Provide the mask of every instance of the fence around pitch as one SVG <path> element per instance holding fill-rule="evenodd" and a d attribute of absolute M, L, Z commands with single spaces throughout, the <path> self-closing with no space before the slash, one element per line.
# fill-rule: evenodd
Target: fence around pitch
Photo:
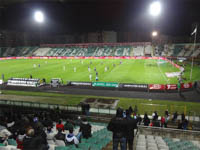
<path fill-rule="evenodd" d="M 81 112 L 82 110 L 80 105 L 66 105 L 54 104 L 35 102 L 22 101 L 4 100 L 0 100 L 0 105 L 5 105 L 14 106 L 25 107 L 43 109 L 55 109 L 60 108 L 58 109 L 62 110 L 77 112 Z M 170 108 L 166 105 L 152 104 L 146 104 L 142 103 L 137 105 L 138 107 L 138 113 L 143 114 L 146 112 L 151 118 L 152 111 L 157 111 L 159 116 L 165 115 L 164 114 L 165 110 L 168 109 L 170 114 L 171 119 L 173 116 L 173 111 L 175 111 L 172 107 L 175 108 L 173 104 Z M 90 112 L 99 116 L 102 115 L 115 115 L 116 113 L 116 109 L 106 108 L 92 108 L 94 107 L 90 108 Z M 186 113 L 185 113 L 190 121 L 199 121 L 200 119 L 200 114 L 193 111 L 191 111 Z M 182 106 L 182 108 L 180 108 L 184 111 L 178 111 L 179 115 L 184 112 L 186 112 L 186 106 Z M 142 110 L 146 108 L 146 110 L 144 111 Z M 161 105 L 162 107 L 158 109 Z"/>

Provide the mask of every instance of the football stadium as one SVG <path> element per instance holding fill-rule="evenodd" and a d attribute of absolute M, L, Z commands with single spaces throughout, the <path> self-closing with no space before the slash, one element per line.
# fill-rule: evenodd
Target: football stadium
<path fill-rule="evenodd" d="M 200 2 L 193 0 L 174 1 L 152 0 L 148 2 L 144 0 L 123 1 L 119 0 L 61 0 L 30 1 L 26 0 L 0 0 L 0 150 L 127 150 L 200 150 L 200 35 L 199 18 Z"/>

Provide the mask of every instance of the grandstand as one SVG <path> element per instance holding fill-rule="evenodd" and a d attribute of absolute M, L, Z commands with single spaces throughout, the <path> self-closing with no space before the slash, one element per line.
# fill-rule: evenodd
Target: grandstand
<path fill-rule="evenodd" d="M 111 46 L 112 44 L 107 45 L 107 44 L 102 43 L 100 47 L 99 44 L 94 45 L 96 44 L 89 45 L 91 44 L 85 44 L 81 45 L 81 44 L 70 45 L 70 44 L 66 45 L 62 45 L 62 47 L 59 47 L 59 45 L 44 45 L 41 47 L 2 47 L 0 48 L 1 52 L 1 57 L 18 56 L 69 56 L 67 57 L 76 56 L 83 56 L 88 57 L 93 56 L 97 57 L 106 56 L 154 56 L 155 52 L 155 56 L 172 57 L 196 57 L 200 56 L 199 44 L 197 44 L 195 51 L 193 45 L 194 44 L 172 44 L 168 45 L 168 44 L 163 45 L 153 46 L 149 43 L 142 44 L 142 43 L 113 44 L 113 46 Z"/>
<path fill-rule="evenodd" d="M 35 103 L 31 103 L 29 107 L 25 101 L 23 105 L 20 105 L 21 102 L 14 102 L 18 105 L 10 105 L 6 102 L 1 101 L 0 105 L 2 118 L 6 116 L 10 117 L 14 114 L 20 114 L 29 118 L 33 117 L 33 115 L 38 117 L 40 122 L 43 123 L 44 119 L 46 119 L 41 116 L 49 116 L 53 122 L 52 133 L 48 134 L 44 123 L 44 130 L 47 135 L 46 139 L 50 150 L 88 150 L 92 149 L 97 150 L 112 150 L 112 133 L 107 130 L 107 124 L 112 116 L 113 117 L 115 113 L 109 114 L 110 112 L 105 113 L 103 111 L 98 114 L 94 111 L 88 116 L 82 115 L 79 109 L 74 109 L 70 106 L 67 106 L 68 109 L 66 109 L 62 106 L 56 105 L 52 107 L 44 107 L 44 103 L 39 105 Z M 178 124 L 171 122 L 171 119 L 169 123 L 170 128 L 151 127 L 143 126 L 143 122 L 138 126 L 138 130 L 139 131 L 135 130 L 134 146 L 134 150 L 175 150 L 189 149 L 200 150 L 199 135 L 199 131 L 182 130 L 172 129 L 171 127 Z M 57 140 L 53 137 L 57 134 L 56 125 L 57 120 L 62 119 L 64 124 L 70 120 L 74 122 L 75 126 L 74 132 L 76 135 L 79 131 L 79 125 L 75 125 L 78 123 L 78 117 L 87 117 L 90 122 L 89 122 L 92 126 L 92 137 L 87 139 L 82 138 L 81 143 L 78 144 L 78 148 L 73 145 L 65 145 L 64 141 L 60 140 Z M 17 143 L 15 139 L 11 136 L 13 138 L 9 138 L 6 145 L 1 143 L 0 144 L 0 149 L 5 150 L 17 150 Z M 10 120 L 9 124 L 10 126 L 8 129 L 12 134 L 16 129 L 18 121 L 23 122 L 23 117 L 22 120 Z M 64 134 L 68 134 L 69 132 L 67 129 L 62 132 Z M 0 130 L 2 136 L 4 133 Z M 1 127 L 5 129 L 2 125 Z"/>

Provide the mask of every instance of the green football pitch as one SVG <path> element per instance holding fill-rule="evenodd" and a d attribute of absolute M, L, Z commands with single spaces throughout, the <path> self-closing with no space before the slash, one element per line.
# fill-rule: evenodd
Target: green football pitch
<path fill-rule="evenodd" d="M 95 81 L 96 73 L 94 69 L 98 72 L 98 77 L 100 82 L 112 82 L 125 83 L 148 84 L 177 84 L 177 77 L 168 78 L 165 73 L 179 72 L 180 70 L 174 67 L 169 63 L 162 60 L 144 60 L 122 59 L 124 60 L 116 59 L 55 59 L 47 59 L 49 60 L 41 59 L 30 59 L 24 60 L 0 60 L 0 75 L 4 74 L 5 81 L 12 77 L 29 78 L 31 74 L 33 78 L 45 78 L 48 83 L 51 78 L 61 78 L 65 83 L 68 81 L 90 81 L 89 75 L 92 74 L 92 81 Z M 193 70 L 193 75 L 191 81 L 200 80 L 200 68 L 196 65 Z M 185 68 L 184 78 L 187 79 L 183 82 L 189 82 L 190 68 L 189 63 Z M 88 71 L 88 66 L 91 71 Z"/>

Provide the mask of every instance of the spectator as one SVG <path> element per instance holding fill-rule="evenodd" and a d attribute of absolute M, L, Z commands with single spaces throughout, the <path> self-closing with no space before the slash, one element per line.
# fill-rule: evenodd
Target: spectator
<path fill-rule="evenodd" d="M 183 113 L 182 112 L 181 117 L 182 123 L 185 119 L 185 114 Z"/>
<path fill-rule="evenodd" d="M 133 150 L 133 146 L 134 136 L 134 129 L 138 128 L 137 127 L 137 120 L 133 118 L 132 119 L 129 113 L 129 110 L 127 110 L 126 113 L 127 127 L 126 139 L 127 141 L 126 140 L 129 150 Z"/>
<path fill-rule="evenodd" d="M 64 123 L 64 128 L 65 130 L 69 130 L 69 129 L 73 128 L 73 125 L 70 120 L 67 120 L 65 124 Z"/>
<path fill-rule="evenodd" d="M 80 128 L 79 132 L 83 132 L 82 133 L 83 138 L 86 138 L 87 139 L 92 136 L 91 131 L 91 125 L 87 122 L 86 118 L 83 118 L 82 121 L 81 125 L 80 123 Z"/>
<path fill-rule="evenodd" d="M 159 119 L 158 118 L 158 115 L 156 111 L 154 111 L 152 115 L 152 119 L 155 120 Z"/>
<path fill-rule="evenodd" d="M 132 114 L 133 112 L 133 110 L 131 106 L 129 108 L 129 113 Z"/>
<path fill-rule="evenodd" d="M 156 118 L 156 120 L 152 120 L 152 123 L 154 127 L 160 127 L 160 120 L 159 122 Z"/>
<path fill-rule="evenodd" d="M 19 132 L 19 133 L 16 139 L 17 144 L 17 148 L 22 150 L 23 148 L 23 140 L 25 136 L 25 130 L 24 129 L 20 129 Z"/>
<path fill-rule="evenodd" d="M 78 145 L 81 138 L 81 133 L 80 131 L 76 137 L 73 133 L 73 129 L 71 129 L 70 128 L 69 133 L 70 134 L 66 135 L 66 143 L 67 145 L 71 145 L 75 144 L 77 146 Z"/>
<path fill-rule="evenodd" d="M 150 118 L 149 120 L 148 116 L 146 112 L 143 119 L 144 125 L 145 126 L 149 126 L 150 122 Z"/>
<path fill-rule="evenodd" d="M 54 140 L 54 134 L 51 127 L 49 126 L 48 125 L 46 132 L 46 136 L 47 140 Z M 59 127 L 59 129 L 60 129 L 60 128 Z"/>
<path fill-rule="evenodd" d="M 60 128 L 58 128 L 58 133 L 54 136 L 56 140 L 63 140 L 65 143 L 65 134 L 62 133 L 62 129 Z M 68 129 L 71 130 L 72 129 L 73 131 L 73 128 Z"/>
<path fill-rule="evenodd" d="M 90 106 L 87 102 L 87 104 L 85 104 L 85 113 L 88 117 L 89 114 Z"/>
<path fill-rule="evenodd" d="M 137 114 L 138 110 L 137 105 L 135 105 L 134 109 L 133 113 L 134 111 L 134 114 Z"/>
<path fill-rule="evenodd" d="M 169 120 L 169 116 L 165 116 L 165 118 L 164 127 L 167 128 L 168 120 Z"/>
<path fill-rule="evenodd" d="M 188 128 L 188 120 L 186 119 L 184 120 L 182 126 L 183 124 L 183 130 L 187 130 Z"/>
<path fill-rule="evenodd" d="M 127 122 L 125 118 L 123 118 L 123 109 L 119 108 L 118 107 L 116 114 L 116 115 L 114 118 L 113 117 L 109 123 L 107 128 L 108 130 L 113 132 L 113 150 L 117 150 L 118 149 L 118 145 L 120 142 L 121 150 L 126 150 L 126 140 L 127 126 Z"/>
<path fill-rule="evenodd" d="M 75 125 L 76 126 L 80 126 L 82 122 L 81 117 L 79 115 L 76 121 L 75 119 L 75 123 L 74 121 Z"/>
<path fill-rule="evenodd" d="M 181 121 L 179 119 L 178 121 L 178 129 L 183 129 L 183 125 Z"/>
<path fill-rule="evenodd" d="M 64 125 L 63 125 L 61 120 L 60 119 L 57 125 L 56 123 L 56 128 L 58 131 L 58 128 L 61 128 L 63 132 L 64 130 Z"/>
<path fill-rule="evenodd" d="M 42 123 L 43 123 L 44 127 L 51 127 L 52 129 L 53 125 L 53 122 L 49 116 L 45 117 L 45 118 Z"/>
<path fill-rule="evenodd" d="M 178 115 L 177 110 L 173 115 L 172 121 L 175 122 L 177 119 Z"/>
<path fill-rule="evenodd" d="M 48 150 L 48 146 L 47 145 L 43 143 L 43 140 L 41 136 L 40 135 L 36 136 L 34 131 L 35 130 L 31 128 L 29 129 L 28 129 L 27 133 L 23 140 L 23 150 Z"/>
<path fill-rule="evenodd" d="M 165 112 L 165 116 L 169 117 L 167 116 L 169 116 L 168 108 Z"/>
<path fill-rule="evenodd" d="M 161 118 L 161 127 L 163 127 L 165 123 L 165 119 L 163 115 Z"/>
<path fill-rule="evenodd" d="M 85 103 L 81 102 L 81 106 L 82 114 L 85 115 L 86 114 Z"/>
<path fill-rule="evenodd" d="M 139 126 L 140 125 L 142 121 L 142 119 L 140 115 L 141 114 L 138 114 L 137 118 L 137 122 Z"/>

